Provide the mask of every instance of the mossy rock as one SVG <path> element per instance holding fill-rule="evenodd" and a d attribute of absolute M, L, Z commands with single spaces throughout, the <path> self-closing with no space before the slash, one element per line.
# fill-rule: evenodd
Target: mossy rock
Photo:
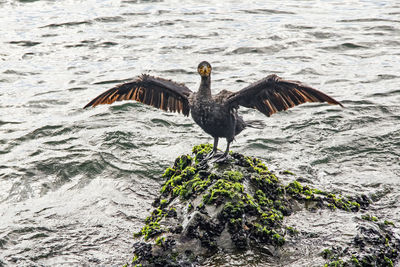
<path fill-rule="evenodd" d="M 133 266 L 196 266 L 217 252 L 232 253 L 243 252 L 250 248 L 266 248 L 271 256 L 278 255 L 280 249 L 285 243 L 287 239 L 298 234 L 297 229 L 283 224 L 285 216 L 290 216 L 300 204 L 311 209 L 339 209 L 354 213 L 369 206 L 370 200 L 365 196 L 349 198 L 335 195 L 305 186 L 296 181 L 285 185 L 258 159 L 241 155 L 237 153 L 231 153 L 228 161 L 222 164 L 200 164 L 205 155 L 212 150 L 212 145 L 200 145 L 193 148 L 193 155 L 183 155 L 177 158 L 173 166 L 166 169 L 163 176 L 165 181 L 160 190 L 160 197 L 152 204 L 156 207 L 146 220 L 145 225 L 134 237 L 141 240 L 135 243 L 135 254 L 132 262 L 126 265 Z M 325 256 L 329 264 L 339 257 L 331 257 Z M 391 256 L 390 261 L 395 260 Z"/>
<path fill-rule="evenodd" d="M 328 249 L 324 249 L 321 254 L 328 262 L 323 266 L 329 267 L 331 266 L 340 267 L 350 266 L 359 267 L 373 266 L 392 267 L 397 262 L 400 255 L 400 241 L 399 236 L 394 233 L 394 225 L 392 222 L 384 221 L 380 221 L 376 216 L 372 216 L 367 214 L 368 215 L 362 215 L 359 221 L 357 232 L 349 245 L 344 247 L 332 247 Z"/>

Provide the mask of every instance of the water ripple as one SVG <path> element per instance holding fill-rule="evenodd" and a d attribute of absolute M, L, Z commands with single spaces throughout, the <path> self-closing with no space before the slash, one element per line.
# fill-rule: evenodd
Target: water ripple
<path fill-rule="evenodd" d="M 356 49 L 368 49 L 368 47 L 366 46 L 361 45 L 354 43 L 346 43 L 348 42 L 333 46 L 320 47 L 323 48 L 321 49 L 332 51 L 342 51 Z"/>
<path fill-rule="evenodd" d="M 93 23 L 90 21 L 75 21 L 77 22 L 72 22 L 58 23 L 54 23 L 43 26 L 40 27 L 43 28 L 51 28 L 66 27 L 70 27 L 82 25 L 89 25 Z"/>
<path fill-rule="evenodd" d="M 102 22 L 106 23 L 113 22 L 123 22 L 126 20 L 123 17 L 119 16 L 115 16 L 113 17 L 100 17 L 95 19 L 96 22 Z"/>
<path fill-rule="evenodd" d="M 24 41 L 11 41 L 8 43 L 12 44 L 16 44 L 20 46 L 26 47 L 30 47 L 35 46 L 41 44 L 41 42 L 37 42 L 26 40 L 22 40 Z"/>
<path fill-rule="evenodd" d="M 248 53 L 255 54 L 271 54 L 282 50 L 285 47 L 282 45 L 272 45 L 274 46 L 258 47 L 240 47 L 233 50 L 231 52 L 227 53 L 227 55 L 238 54 L 238 55 L 245 54 L 250 54 Z"/>
<path fill-rule="evenodd" d="M 352 22 L 350 23 L 357 22 L 394 22 L 399 23 L 400 21 L 400 20 L 385 19 L 377 18 L 359 18 L 357 19 L 346 19 L 336 21 L 338 22 Z"/>
<path fill-rule="evenodd" d="M 286 11 L 270 9 L 254 9 L 250 10 L 242 10 L 240 11 L 246 13 L 251 14 L 297 14 L 295 13 L 290 11 Z"/>

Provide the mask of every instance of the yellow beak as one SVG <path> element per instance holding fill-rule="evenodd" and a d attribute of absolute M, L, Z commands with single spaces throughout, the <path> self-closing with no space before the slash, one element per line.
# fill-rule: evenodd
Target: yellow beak
<path fill-rule="evenodd" d="M 201 66 L 198 71 L 201 76 L 209 76 L 210 72 L 211 72 L 211 68 L 207 66 Z"/>

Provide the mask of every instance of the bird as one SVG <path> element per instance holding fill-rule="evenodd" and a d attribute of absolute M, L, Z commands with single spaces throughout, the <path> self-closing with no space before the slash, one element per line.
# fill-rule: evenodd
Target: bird
<path fill-rule="evenodd" d="M 201 78 L 197 92 L 192 91 L 182 83 L 158 77 L 143 74 L 131 81 L 117 85 L 94 98 L 83 108 L 94 107 L 101 104 L 111 104 L 116 101 L 133 100 L 158 108 L 164 111 L 181 113 L 185 116 L 191 116 L 195 122 L 208 134 L 213 137 L 213 148 L 203 159 L 207 160 L 216 157 L 215 162 L 222 162 L 227 159 L 230 146 L 236 136 L 249 126 L 251 127 L 251 122 L 247 122 L 239 115 L 238 110 L 240 106 L 255 109 L 269 117 L 273 114 L 307 102 L 325 102 L 343 107 L 341 103 L 324 93 L 298 81 L 286 80 L 273 73 L 257 81 L 238 91 L 232 92 L 225 89 L 214 95 L 211 91 L 211 75 L 212 69 L 211 64 L 206 61 L 201 61 L 196 70 Z M 225 138 L 227 142 L 226 149 L 222 155 L 217 154 L 219 138 Z"/>

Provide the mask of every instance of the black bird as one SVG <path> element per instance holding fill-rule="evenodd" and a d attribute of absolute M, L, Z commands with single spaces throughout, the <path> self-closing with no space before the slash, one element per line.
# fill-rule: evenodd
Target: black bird
<path fill-rule="evenodd" d="M 221 161 L 227 157 L 230 145 L 234 138 L 247 126 L 251 126 L 239 116 L 237 111 L 240 106 L 256 109 L 267 116 L 306 102 L 325 102 L 342 106 L 342 104 L 329 96 L 300 82 L 285 80 L 274 74 L 268 76 L 236 92 L 224 90 L 213 96 L 211 92 L 211 65 L 204 60 L 198 66 L 197 70 L 201 77 L 201 82 L 198 92 L 193 92 L 183 84 L 161 78 L 143 74 L 133 81 L 118 85 L 102 93 L 87 104 L 84 108 L 101 104 L 110 104 L 116 101 L 127 100 L 135 100 L 166 111 L 183 113 L 187 117 L 190 113 L 195 122 L 207 133 L 214 138 L 213 150 L 205 159 L 209 159 L 215 155 L 220 137 L 226 138 L 227 142 L 226 151 L 216 160 Z"/>

